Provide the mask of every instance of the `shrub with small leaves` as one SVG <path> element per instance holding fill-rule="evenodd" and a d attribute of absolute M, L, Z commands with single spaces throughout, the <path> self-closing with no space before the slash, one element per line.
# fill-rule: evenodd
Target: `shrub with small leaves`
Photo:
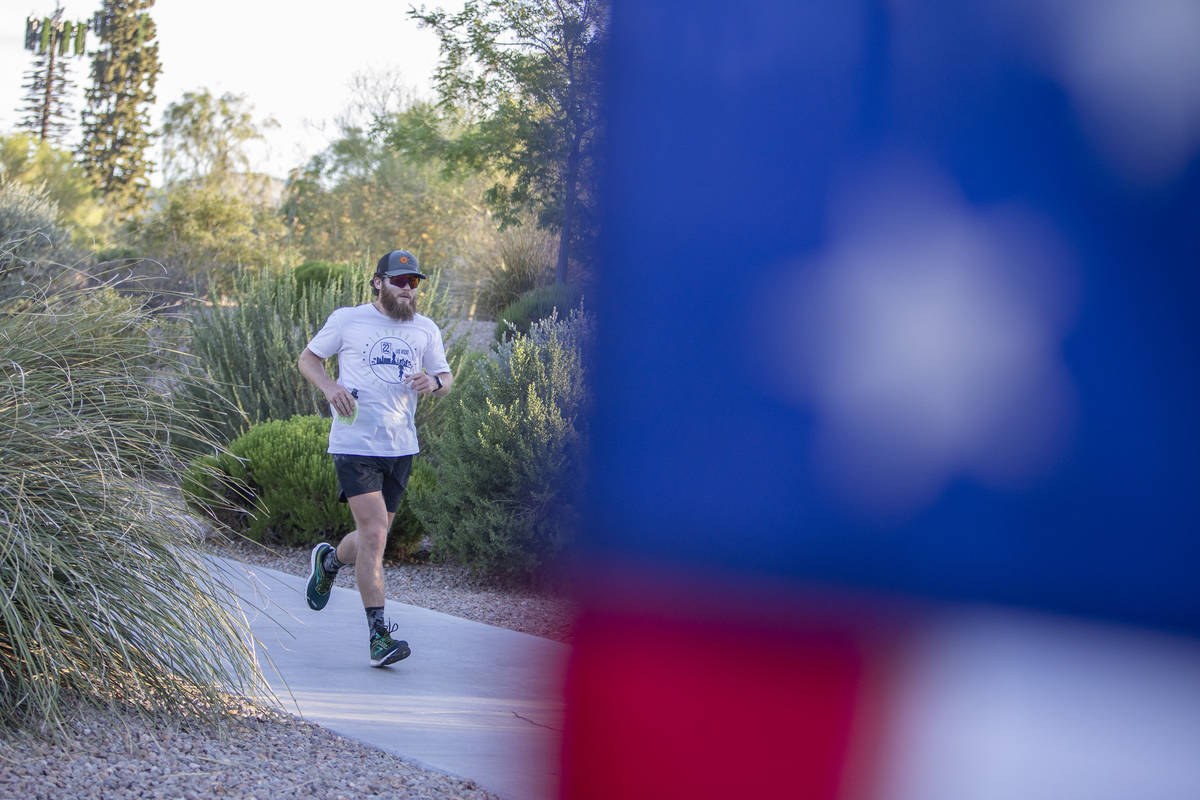
<path fill-rule="evenodd" d="M 306 545 L 338 539 L 355 527 L 347 504 L 338 500 L 338 485 L 331 455 L 326 452 L 331 419 L 312 415 L 300 415 L 255 425 L 229 445 L 228 452 L 196 459 L 189 467 L 182 488 L 190 503 L 254 539 L 271 544 Z M 410 556 L 426 533 L 408 506 L 405 493 L 389 536 L 387 557 L 401 559 Z M 415 462 L 408 486 L 419 488 L 437 482 L 431 468 L 419 460 Z"/>
<path fill-rule="evenodd" d="M 307 261 L 292 271 L 296 286 L 296 306 L 295 311 L 297 315 L 305 313 L 304 305 L 320 307 L 325 301 L 322 296 L 332 288 L 336 291 L 341 286 L 364 282 L 364 277 L 361 270 L 349 264 L 324 261 Z"/>
<path fill-rule="evenodd" d="M 316 260 L 309 260 L 292 270 L 297 284 L 302 292 L 307 286 L 315 284 L 327 284 L 340 279 L 353 269 L 350 264 Z"/>
<path fill-rule="evenodd" d="M 254 499 L 254 512 L 245 520 L 248 536 L 260 541 L 287 544 L 311 544 L 346 533 L 354 527 L 347 504 L 338 501 L 337 481 L 331 458 L 326 452 L 331 419 L 312 415 L 298 416 L 285 420 L 274 420 L 255 425 L 229 445 L 230 454 L 244 460 L 244 481 Z M 230 477 L 239 479 L 238 470 L 225 468 L 226 460 L 218 463 Z M 227 498 L 236 502 L 237 496 Z"/>
<path fill-rule="evenodd" d="M 244 463 L 231 455 L 227 450 L 213 455 L 204 455 L 191 462 L 184 471 L 181 480 L 181 491 L 190 506 L 200 510 L 233 530 L 245 529 L 248 510 L 253 508 L 254 496 L 246 484 L 246 472 Z"/>
<path fill-rule="evenodd" d="M 63 273 L 63 264 L 74 263 L 80 257 L 71 247 L 69 234 L 62 224 L 58 207 L 43 190 L 13 181 L 0 179 L 0 299 L 47 286 L 50 277 Z"/>
<path fill-rule="evenodd" d="M 535 289 L 523 295 L 500 311 L 498 315 L 495 335 L 498 342 L 512 336 L 514 332 L 527 335 L 533 322 L 547 318 L 556 311 L 561 315 L 568 310 L 579 306 L 582 299 L 582 290 L 578 287 L 562 284 L 555 284 Z"/>
<path fill-rule="evenodd" d="M 426 535 L 426 528 L 413 509 L 411 499 L 415 496 L 425 496 L 436 492 L 437 474 L 427 461 L 418 455 L 414 460 L 408 483 L 403 497 L 390 531 L 385 551 L 385 557 L 392 560 L 406 560 L 411 558 L 417 550 Z"/>
<path fill-rule="evenodd" d="M 530 333 L 503 344 L 473 370 L 458 377 L 436 455 L 437 491 L 412 495 L 414 509 L 430 531 L 436 558 L 460 562 L 478 575 L 500 582 L 528 584 L 552 577 L 579 523 L 575 506 L 588 441 L 587 408 L 589 398 L 584 357 L 594 326 L 592 316 L 579 308 L 562 321 L 555 313 L 532 326 Z"/>

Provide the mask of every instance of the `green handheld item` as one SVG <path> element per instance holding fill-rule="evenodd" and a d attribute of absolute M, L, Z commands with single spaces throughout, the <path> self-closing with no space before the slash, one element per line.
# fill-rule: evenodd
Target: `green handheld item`
<path fill-rule="evenodd" d="M 356 388 L 350 390 L 351 396 L 355 398 L 355 403 L 353 411 L 349 416 L 343 416 L 334 409 L 334 414 L 337 420 L 342 423 L 348 425 L 352 425 L 356 420 L 358 412 L 358 405 L 357 401 L 358 395 L 358 391 Z"/>

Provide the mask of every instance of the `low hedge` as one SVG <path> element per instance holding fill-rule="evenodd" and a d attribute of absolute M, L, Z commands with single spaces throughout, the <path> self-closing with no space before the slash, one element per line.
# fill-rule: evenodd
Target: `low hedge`
<path fill-rule="evenodd" d="M 495 339 L 499 342 L 512 338 L 514 330 L 518 334 L 523 335 L 528 334 L 533 323 L 547 318 L 556 312 L 559 317 L 565 317 L 571 309 L 578 308 L 583 297 L 581 288 L 566 284 L 553 284 L 534 289 L 522 295 L 499 312 L 495 332 Z"/>
<path fill-rule="evenodd" d="M 314 415 L 296 415 L 287 420 L 275 420 L 257 424 L 229 445 L 227 453 L 202 457 L 191 464 L 182 487 L 191 505 L 208 510 L 211 515 L 255 540 L 270 544 L 305 546 L 324 541 L 335 542 L 355 527 L 348 505 L 338 501 L 337 481 L 331 456 L 326 453 L 331 419 Z M 406 491 L 389 536 L 387 555 L 393 558 L 409 557 L 424 537 L 426 531 L 408 506 Z M 409 482 L 410 490 L 426 491 L 437 478 L 429 467 L 417 459 Z"/>

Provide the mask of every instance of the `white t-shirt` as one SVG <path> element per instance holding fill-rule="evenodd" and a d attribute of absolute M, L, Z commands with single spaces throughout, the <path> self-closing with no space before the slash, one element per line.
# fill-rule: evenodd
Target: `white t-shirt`
<path fill-rule="evenodd" d="M 357 390 L 357 412 L 351 425 L 341 421 L 335 412 L 329 436 L 328 453 L 393 457 L 414 454 L 420 451 L 413 419 L 419 395 L 402 381 L 405 376 L 424 371 L 431 375 L 449 372 L 440 330 L 431 319 L 417 313 L 409 322 L 398 322 L 368 304 L 339 308 L 332 313 L 323 327 L 307 345 L 307 349 L 323 359 L 338 355 L 338 383 L 350 390 Z"/>

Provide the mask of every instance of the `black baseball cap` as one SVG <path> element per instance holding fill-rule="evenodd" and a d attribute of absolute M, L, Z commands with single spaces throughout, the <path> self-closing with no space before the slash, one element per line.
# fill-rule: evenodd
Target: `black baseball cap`
<path fill-rule="evenodd" d="M 419 271 L 418 261 L 415 255 L 405 250 L 393 250 L 380 258 L 377 264 L 376 275 L 387 277 L 406 274 L 414 274 L 423 280 L 428 278 Z"/>

